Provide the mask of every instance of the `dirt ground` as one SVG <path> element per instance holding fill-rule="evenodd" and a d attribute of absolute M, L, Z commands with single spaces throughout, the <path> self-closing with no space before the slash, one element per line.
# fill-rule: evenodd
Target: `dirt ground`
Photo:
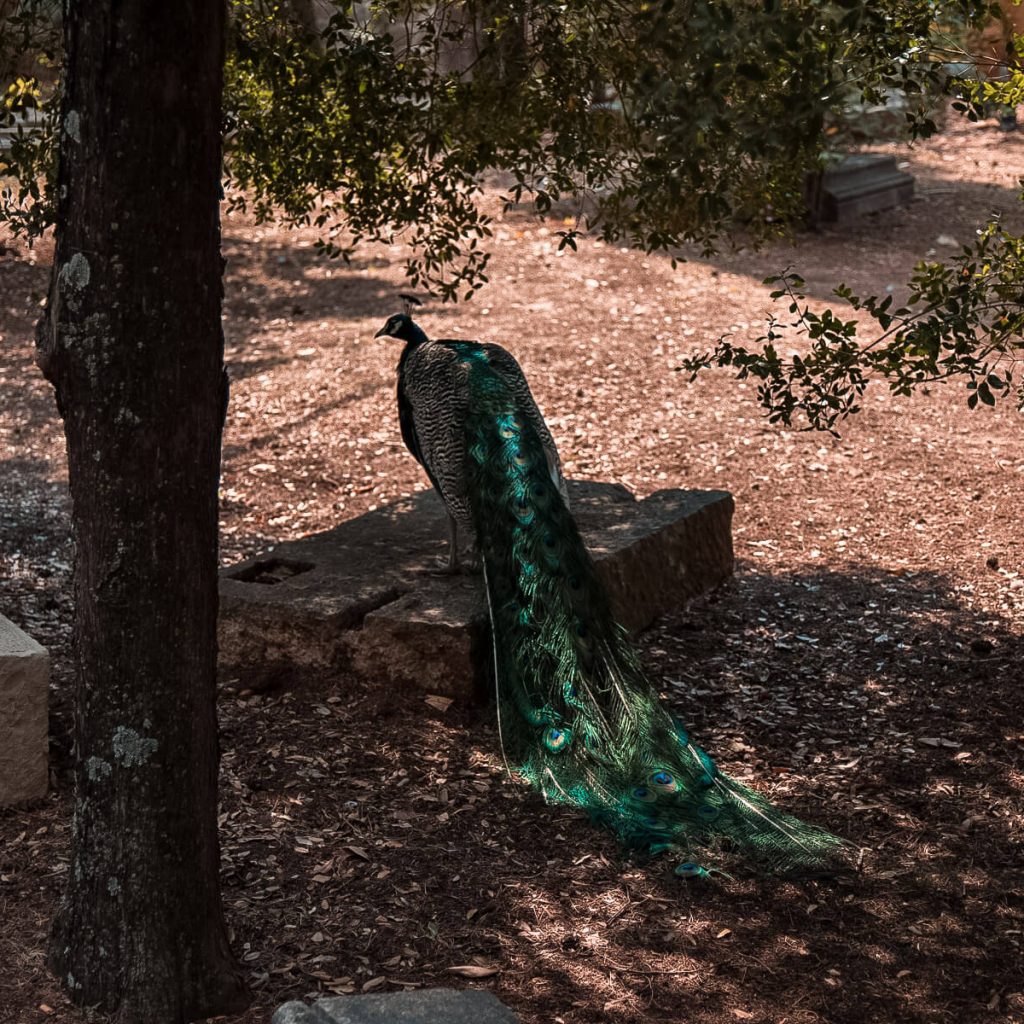
<path fill-rule="evenodd" d="M 818 301 L 841 279 L 863 293 L 899 286 L 916 260 L 967 239 L 994 209 L 1020 230 L 1024 133 L 956 127 L 915 151 L 897 150 L 916 176 L 917 196 L 908 207 L 771 248 L 682 264 L 598 244 L 558 257 L 549 227 L 514 214 L 497 225 L 491 286 L 465 307 L 429 307 L 421 320 L 432 335 L 499 340 L 520 357 L 573 477 L 621 482 L 642 495 L 663 487 L 725 487 L 736 495 L 736 577 L 718 592 L 665 618 L 641 638 L 642 654 L 672 703 L 724 768 L 787 808 L 848 838 L 862 850 L 862 872 L 841 881 L 791 882 L 757 879 L 734 864 L 735 881 L 685 883 L 672 875 L 673 861 L 629 864 L 608 837 L 565 810 L 550 809 L 502 774 L 491 709 L 455 703 L 442 712 L 416 693 L 386 692 L 337 675 L 289 679 L 273 692 L 251 693 L 243 677 L 222 681 L 223 890 L 233 941 L 256 998 L 235 1024 L 257 1024 L 283 999 L 433 985 L 485 986 L 515 1009 L 525 1024 L 974 1022 L 1024 1021 L 1024 705 L 1023 416 L 1009 406 L 968 412 L 962 385 L 938 386 L 907 401 L 875 388 L 840 440 L 769 427 L 746 387 L 717 372 L 691 385 L 674 370 L 680 357 L 726 333 L 754 337 L 771 302 L 760 279 L 793 263 Z M 392 395 L 397 343 L 372 340 L 402 286 L 400 251 L 375 248 L 348 269 L 320 261 L 308 235 L 255 226 L 242 217 L 226 220 L 228 357 L 233 384 L 224 451 L 223 557 L 226 564 L 279 540 L 319 531 L 427 485 L 400 442 Z M 49 246 L 30 252 L 11 242 L 0 263 L 0 610 L 52 649 L 52 793 L 36 808 L 0 812 L 0 1022 L 99 1020 L 69 1006 L 43 965 L 47 928 L 66 873 L 69 817 L 69 541 L 63 438 L 49 389 L 31 363 L 32 328 L 47 281 Z"/>

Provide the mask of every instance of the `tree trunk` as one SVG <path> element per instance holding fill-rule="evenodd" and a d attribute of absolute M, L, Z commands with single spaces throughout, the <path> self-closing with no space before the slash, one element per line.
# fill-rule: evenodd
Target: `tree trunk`
<path fill-rule="evenodd" d="M 122 1024 L 174 1024 L 243 1008 L 248 999 L 230 952 L 219 896 L 215 687 L 217 592 L 217 502 L 221 433 L 225 404 L 219 239 L 220 116 L 225 7 L 217 0 L 70 0 L 65 21 L 66 68 L 62 117 L 57 244 L 47 315 L 38 330 L 38 362 L 55 389 L 67 440 L 75 544 L 76 784 L 70 878 L 53 930 L 50 962 L 75 1002 L 115 1013 Z"/>

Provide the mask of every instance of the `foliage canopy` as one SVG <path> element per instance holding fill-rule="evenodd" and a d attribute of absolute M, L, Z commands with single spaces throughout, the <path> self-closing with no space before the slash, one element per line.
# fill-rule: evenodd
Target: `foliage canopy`
<path fill-rule="evenodd" d="M 906 114 L 910 133 L 933 132 L 928 97 L 950 85 L 933 45 L 937 12 L 957 21 L 979 17 L 986 5 L 972 0 L 889 0 L 865 5 L 848 0 L 475 0 L 447 2 L 321 0 L 320 38 L 314 38 L 296 0 L 232 0 L 224 118 L 234 203 L 253 203 L 258 215 L 319 226 L 328 251 L 347 255 L 362 239 L 405 239 L 413 247 L 408 269 L 414 281 L 452 297 L 485 281 L 487 221 L 474 202 L 485 175 L 497 176 L 512 203 L 528 199 L 542 215 L 558 203 L 575 225 L 562 233 L 563 244 L 574 245 L 580 227 L 651 250 L 672 250 L 687 242 L 714 248 L 722 233 L 739 229 L 756 240 L 778 233 L 803 213 L 803 181 L 823 149 L 825 124 L 853 99 L 880 103 L 895 92 L 912 99 Z M 56 107 L 42 75 L 9 73 L 27 53 L 59 67 L 59 34 L 51 0 L 12 0 L 0 66 L 10 80 L 3 117 L 40 107 L 50 131 L 19 136 L 4 162 L 18 184 L 4 191 L 0 217 L 27 234 L 37 234 L 53 215 L 47 184 L 52 178 Z"/>
<path fill-rule="evenodd" d="M 325 253 L 347 258 L 364 239 L 409 243 L 407 270 L 412 282 L 448 298 L 467 297 L 487 281 L 489 221 L 477 202 L 483 183 L 498 184 L 508 204 L 531 203 L 537 214 L 559 214 L 561 245 L 575 248 L 581 232 L 672 255 L 687 244 L 709 252 L 736 233 L 754 243 L 784 232 L 804 215 L 806 175 L 818 168 L 832 131 L 852 105 L 886 103 L 899 96 L 909 136 L 930 135 L 936 97 L 952 93 L 970 117 L 982 102 L 1024 99 L 1019 71 L 1000 81 L 957 76 L 948 61 L 965 56 L 954 41 L 991 14 L 989 0 L 532 0 L 368 0 L 231 0 L 224 117 L 229 202 L 290 224 L 317 226 Z M 1012 379 L 996 365 L 1014 354 L 1020 329 L 1020 240 L 993 224 L 958 261 L 920 266 L 907 308 L 893 311 L 884 299 L 856 299 L 841 287 L 836 294 L 879 322 L 883 335 L 866 346 L 856 342 L 856 321 L 799 307 L 799 278 L 785 278 L 783 292 L 813 344 L 808 356 L 784 363 L 773 348 L 787 324 L 773 319 L 759 351 L 722 345 L 687 362 L 691 374 L 714 362 L 762 380 L 762 399 L 774 419 L 789 423 L 801 409 L 812 426 L 833 429 L 838 418 L 854 410 L 869 375 L 882 373 L 898 391 L 941 375 L 968 374 L 974 402 L 1007 391 Z M 0 69 L 7 83 L 0 128 L 35 110 L 45 130 L 16 132 L 10 149 L 0 152 L 0 219 L 22 234 L 36 237 L 52 220 L 61 27 L 52 0 L 0 0 Z"/>

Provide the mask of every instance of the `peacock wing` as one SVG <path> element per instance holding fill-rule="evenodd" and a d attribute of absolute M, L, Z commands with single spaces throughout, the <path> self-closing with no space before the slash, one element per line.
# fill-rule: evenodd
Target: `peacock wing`
<path fill-rule="evenodd" d="M 469 410 L 469 396 L 466 365 L 448 343 L 431 341 L 418 346 L 409 356 L 403 368 L 400 407 L 404 412 L 410 435 L 415 441 L 415 455 L 423 465 L 431 481 L 443 500 L 449 514 L 463 526 L 470 526 L 466 487 L 465 423 Z"/>

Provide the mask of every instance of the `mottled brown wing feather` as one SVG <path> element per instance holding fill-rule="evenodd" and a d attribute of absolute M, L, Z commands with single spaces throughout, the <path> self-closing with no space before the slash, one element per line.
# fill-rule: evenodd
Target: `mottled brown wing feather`
<path fill-rule="evenodd" d="M 421 459 L 449 514 L 465 529 L 472 529 L 466 493 L 465 460 L 465 425 L 468 414 L 468 392 L 465 367 L 454 352 L 442 343 L 430 341 L 418 346 L 409 353 L 403 368 L 402 385 Z"/>

